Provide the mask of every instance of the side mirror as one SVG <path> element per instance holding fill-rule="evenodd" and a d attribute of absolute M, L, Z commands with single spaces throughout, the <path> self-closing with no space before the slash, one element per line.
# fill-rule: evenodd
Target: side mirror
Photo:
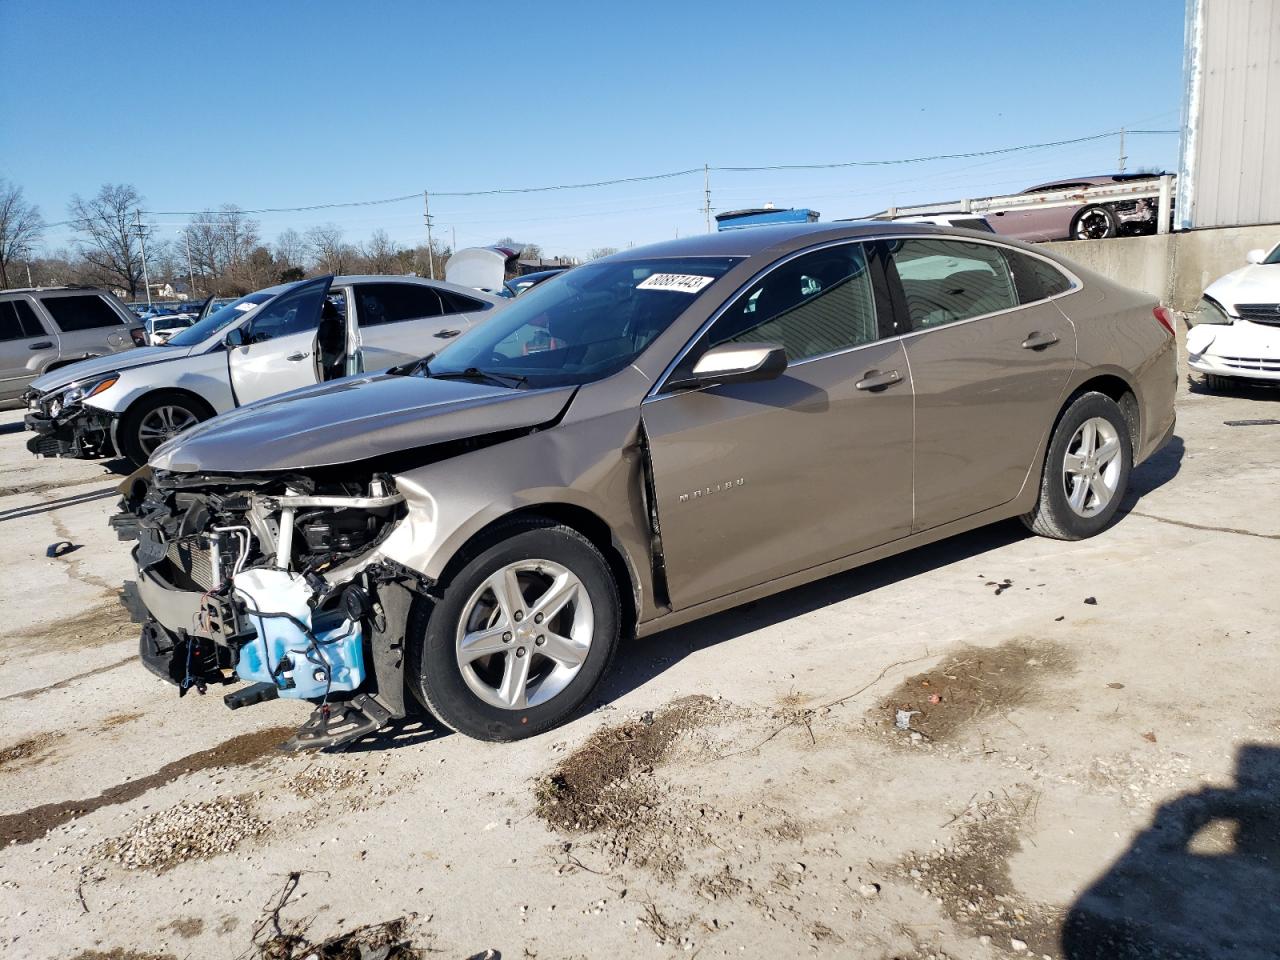
<path fill-rule="evenodd" d="M 224 345 L 228 348 L 243 346 L 249 344 L 249 338 L 243 326 L 237 326 L 228 331 L 224 338 Z"/>
<path fill-rule="evenodd" d="M 1249 264 L 1261 264 L 1266 257 L 1266 251 L 1261 248 L 1249 250 L 1245 258 Z"/>
<path fill-rule="evenodd" d="M 774 343 L 731 343 L 719 344 L 705 352 L 695 364 L 690 377 L 668 383 L 672 387 L 689 387 L 719 384 L 764 381 L 776 379 L 786 370 L 788 362 L 785 350 L 781 345 Z"/>

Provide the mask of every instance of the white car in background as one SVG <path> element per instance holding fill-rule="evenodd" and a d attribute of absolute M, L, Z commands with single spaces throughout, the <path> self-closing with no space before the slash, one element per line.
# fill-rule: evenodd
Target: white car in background
<path fill-rule="evenodd" d="M 89 459 L 120 455 L 141 466 L 165 440 L 213 416 L 266 397 L 336 379 L 416 361 L 438 351 L 452 339 L 512 301 L 452 284 L 406 276 L 369 276 L 326 276 L 274 286 L 238 299 L 169 338 L 167 343 L 71 364 L 35 380 L 27 393 L 26 427 L 35 434 L 26 445 L 36 455 Z"/>
<path fill-rule="evenodd" d="M 1205 375 L 1207 387 L 1218 388 L 1228 386 L 1231 378 L 1280 382 L 1280 242 L 1269 250 L 1253 249 L 1247 255 L 1248 265 L 1219 278 L 1207 288 L 1195 311 L 1188 316 L 1187 350 L 1190 369 Z"/>

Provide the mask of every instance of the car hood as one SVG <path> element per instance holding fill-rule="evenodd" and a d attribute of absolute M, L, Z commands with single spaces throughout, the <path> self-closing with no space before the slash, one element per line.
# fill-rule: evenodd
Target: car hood
<path fill-rule="evenodd" d="M 1204 293 L 1233 312 L 1238 303 L 1280 303 L 1280 264 L 1252 264 L 1236 270 L 1218 279 L 1205 289 Z"/>
<path fill-rule="evenodd" d="M 149 462 L 153 468 L 180 472 L 251 473 L 333 466 L 443 442 L 547 423 L 559 417 L 577 388 L 573 387 L 521 390 L 480 383 L 388 374 L 343 379 L 281 395 L 232 411 L 200 424 L 157 449 Z"/>
<path fill-rule="evenodd" d="M 36 391 L 47 392 L 58 389 L 85 378 L 113 372 L 118 372 L 182 358 L 190 355 L 191 349 L 163 346 L 139 347 L 119 353 L 79 361 L 59 368 L 35 380 L 31 385 Z"/>

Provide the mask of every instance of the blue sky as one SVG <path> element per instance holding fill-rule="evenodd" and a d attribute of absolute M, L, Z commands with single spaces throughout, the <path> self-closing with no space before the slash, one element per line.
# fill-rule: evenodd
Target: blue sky
<path fill-rule="evenodd" d="M 21 184 L 49 221 L 62 220 L 71 193 L 91 194 L 105 181 L 135 183 L 151 211 L 190 211 L 233 201 L 246 209 L 386 198 L 427 189 L 443 192 L 590 181 L 714 165 L 755 165 L 902 158 L 1068 139 L 1120 128 L 1177 128 L 1181 93 L 1182 1 L 1142 2 L 831 2 L 463 3 L 81 2 L 6 0 L 0 7 L 0 175 Z M 1014 191 L 1042 180 L 1114 170 L 1119 144 L 1110 140 L 990 158 L 837 170 L 712 174 L 712 205 L 719 210 L 758 205 L 811 206 L 827 219 L 869 213 L 890 205 Z M 703 229 L 701 174 L 651 183 L 496 198 L 439 198 L 432 204 L 438 235 L 464 246 L 508 235 L 540 243 L 549 254 L 650 242 Z M 356 242 L 379 227 L 406 244 L 423 239 L 420 200 L 380 206 L 258 216 L 264 235 L 334 221 Z M 1129 165 L 1177 169 L 1177 136 L 1141 136 L 1128 140 Z M 176 236 L 184 217 L 153 215 L 159 237 Z M 47 235 L 51 247 L 70 237 L 66 227 Z"/>

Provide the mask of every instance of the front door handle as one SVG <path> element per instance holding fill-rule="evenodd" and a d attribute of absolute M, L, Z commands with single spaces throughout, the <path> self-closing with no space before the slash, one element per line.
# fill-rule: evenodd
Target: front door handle
<path fill-rule="evenodd" d="M 871 370 L 866 373 L 863 378 L 855 383 L 855 388 L 859 390 L 874 391 L 880 391 L 903 380 L 897 369 L 882 373 L 876 370 Z"/>
<path fill-rule="evenodd" d="M 29 349 L 35 351 L 35 350 L 50 349 L 54 347 L 53 341 L 40 341 L 39 342 L 33 343 L 29 345 Z"/>
<path fill-rule="evenodd" d="M 1021 344 L 1021 348 L 1036 350 L 1044 349 L 1059 342 L 1059 337 L 1055 334 L 1041 334 L 1033 330 Z"/>
<path fill-rule="evenodd" d="M 309 352 L 297 352 L 287 357 L 286 360 L 294 362 L 304 360 L 309 356 Z"/>
<path fill-rule="evenodd" d="M 437 338 L 451 338 L 459 335 L 462 331 L 455 329 L 447 329 L 439 331 L 434 334 Z"/>

